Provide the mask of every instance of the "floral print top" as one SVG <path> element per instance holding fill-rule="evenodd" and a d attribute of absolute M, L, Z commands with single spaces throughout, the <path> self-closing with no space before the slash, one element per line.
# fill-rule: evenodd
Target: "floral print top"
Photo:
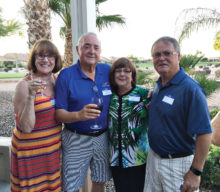
<path fill-rule="evenodd" d="M 148 128 L 148 115 L 146 107 L 149 101 L 147 98 L 148 92 L 149 90 L 137 86 L 124 95 L 120 96 L 113 92 L 111 99 L 109 108 L 108 121 L 109 142 L 110 156 L 110 166 L 117 166 L 125 168 L 130 167 L 142 165 L 146 163 L 147 154 L 149 150 L 148 135 L 147 136 Z"/>

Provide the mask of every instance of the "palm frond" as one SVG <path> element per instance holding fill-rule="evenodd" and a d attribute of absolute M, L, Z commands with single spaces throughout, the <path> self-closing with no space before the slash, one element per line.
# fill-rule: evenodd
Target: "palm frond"
<path fill-rule="evenodd" d="M 70 0 L 50 0 L 49 2 L 49 6 L 52 12 L 53 12 L 59 15 L 65 24 L 68 28 L 71 28 L 71 21 L 70 4 Z"/>
<path fill-rule="evenodd" d="M 96 0 L 96 5 L 98 5 L 102 3 L 108 1 L 106 0 Z"/>
<path fill-rule="evenodd" d="M 202 28 L 205 29 L 209 29 L 211 27 L 215 27 L 219 25 L 220 23 L 220 18 L 210 18 L 199 16 L 196 18 L 194 18 L 194 20 L 188 22 L 183 25 L 183 28 L 181 32 L 179 38 L 178 36 L 178 41 L 181 43 L 184 39 L 189 37 L 193 32 L 197 31 Z"/>
<path fill-rule="evenodd" d="M 110 27 L 113 23 L 121 24 L 121 25 L 125 24 L 125 18 L 120 15 L 116 14 L 117 15 L 111 15 L 97 16 L 96 19 L 96 25 L 99 31 L 100 31 L 104 28 L 106 27 Z"/>
<path fill-rule="evenodd" d="M 184 39 L 190 36 L 192 32 L 197 31 L 202 28 L 206 28 L 215 27 L 219 26 L 220 22 L 220 13 L 215 10 L 207 8 L 192 8 L 190 9 L 184 9 L 180 14 L 176 21 L 176 29 L 177 33 L 179 33 L 178 37 L 179 43 L 181 43 L 183 39 Z M 179 26 L 179 30 L 178 28 Z"/>

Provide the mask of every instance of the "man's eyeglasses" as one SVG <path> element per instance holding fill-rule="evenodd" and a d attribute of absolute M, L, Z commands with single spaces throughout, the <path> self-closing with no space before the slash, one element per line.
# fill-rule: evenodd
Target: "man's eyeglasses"
<path fill-rule="evenodd" d="M 92 89 L 96 96 L 99 97 L 98 88 L 96 85 L 93 85 Z"/>
<path fill-rule="evenodd" d="M 126 74 L 127 74 L 131 73 L 131 69 L 128 69 L 124 68 L 126 69 L 119 68 L 117 69 L 115 69 L 115 73 L 122 73 L 122 72 Z"/>
<path fill-rule="evenodd" d="M 173 55 L 177 54 L 177 52 L 163 51 L 165 52 L 157 52 L 152 55 L 153 58 L 156 59 L 160 58 L 161 56 L 166 57 L 167 57 L 167 58 L 172 56 Z"/>
<path fill-rule="evenodd" d="M 96 93 L 98 93 L 98 87 L 95 85 L 93 85 L 92 90 Z"/>
<path fill-rule="evenodd" d="M 55 58 L 55 55 L 52 55 L 48 54 L 50 55 L 36 54 L 37 59 L 42 60 L 44 60 L 46 58 L 49 60 L 51 60 Z"/>

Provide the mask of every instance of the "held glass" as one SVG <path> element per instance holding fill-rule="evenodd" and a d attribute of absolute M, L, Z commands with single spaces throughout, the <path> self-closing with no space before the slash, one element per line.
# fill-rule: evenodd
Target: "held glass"
<path fill-rule="evenodd" d="M 102 111 L 103 107 L 103 103 L 102 98 L 101 98 L 96 95 L 97 96 L 92 97 L 91 100 L 91 104 L 95 104 L 98 106 L 95 108 L 94 109 Z M 95 123 L 94 124 L 90 126 L 90 128 L 95 130 L 103 128 L 102 127 L 98 122 L 98 118 L 99 118 L 98 116 L 95 120 Z"/>

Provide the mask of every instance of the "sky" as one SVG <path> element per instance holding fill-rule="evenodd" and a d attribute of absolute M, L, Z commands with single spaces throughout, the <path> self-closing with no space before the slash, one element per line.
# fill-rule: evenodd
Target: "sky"
<path fill-rule="evenodd" d="M 107 57 L 118 57 L 132 55 L 144 58 L 150 58 L 150 52 L 153 42 L 162 36 L 169 36 L 176 37 L 176 20 L 183 9 L 192 8 L 204 7 L 218 10 L 220 13 L 220 4 L 219 0 L 185 0 L 181 1 L 179 0 L 156 0 L 152 1 L 146 0 L 108 0 L 108 1 L 100 5 L 100 11 L 104 14 L 121 14 L 126 20 L 126 25 L 122 26 L 114 24 L 111 28 L 104 29 L 100 32 L 97 32 L 102 43 L 102 56 Z M 182 42 L 181 49 L 182 54 L 195 54 L 197 50 L 203 52 L 206 57 L 220 57 L 220 52 L 214 50 L 213 47 L 214 38 L 216 33 L 220 28 L 216 29 L 199 30 L 199 32 L 195 32 L 187 39 Z M 19 53 L 28 53 L 27 38 L 26 32 L 23 37 L 16 35 L 8 37 L 0 38 L 0 54 L 1 56 L 5 54 L 14 52 Z M 15 18 L 25 24 L 24 16 L 21 13 L 21 7 L 24 6 L 23 0 L 0 0 L 0 6 L 3 10 L 2 15 L 4 19 L 11 19 Z M 62 25 L 62 21 L 51 13 L 52 20 L 51 24 L 52 28 L 52 39 L 62 54 L 64 53 L 64 40 L 59 37 L 59 29 Z M 24 25 L 24 30 L 28 27 Z"/>

